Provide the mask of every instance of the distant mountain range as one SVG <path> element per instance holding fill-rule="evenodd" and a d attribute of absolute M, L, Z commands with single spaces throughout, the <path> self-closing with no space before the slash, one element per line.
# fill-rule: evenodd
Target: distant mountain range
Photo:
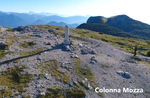
<path fill-rule="evenodd" d="M 117 15 L 119 16 L 109 17 L 111 18 L 106 18 L 102 16 L 100 16 L 90 17 L 87 21 L 87 23 L 82 24 L 77 27 L 78 28 L 86 29 L 95 31 L 100 32 L 101 32 L 112 35 L 124 37 L 140 38 L 145 39 L 150 39 L 150 25 L 141 22 L 133 19 L 129 17 L 126 15 Z"/>
<path fill-rule="evenodd" d="M 79 25 L 77 24 L 67 24 L 63 22 L 58 22 L 60 23 L 53 21 L 49 22 L 48 25 L 63 26 L 68 25 L 70 27 L 77 27 Z"/>
<path fill-rule="evenodd" d="M 36 13 L 32 12 L 28 13 L 24 13 L 8 12 L 1 12 L 0 10 L 0 25 L 6 27 L 16 27 L 21 25 L 25 26 L 23 25 L 33 25 L 48 24 L 55 25 L 57 22 L 57 26 L 65 26 L 63 25 L 62 24 L 63 21 L 63 24 L 68 25 L 71 27 L 75 28 L 76 27 L 80 24 L 83 23 L 85 23 L 88 18 L 89 17 L 81 16 L 76 16 L 64 17 L 56 15 L 52 15 L 49 13 Z M 48 16 L 49 15 L 51 16 Z M 53 23 L 55 24 L 52 24 Z"/>

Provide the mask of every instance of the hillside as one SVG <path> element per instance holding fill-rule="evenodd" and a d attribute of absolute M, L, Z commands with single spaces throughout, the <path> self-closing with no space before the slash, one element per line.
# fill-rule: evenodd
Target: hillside
<path fill-rule="evenodd" d="M 92 25 L 93 23 L 104 24 L 108 26 L 114 27 L 123 31 L 131 35 L 133 35 L 137 37 L 137 38 L 148 39 L 150 38 L 150 25 L 143 23 L 139 21 L 135 20 L 131 18 L 126 15 L 117 15 L 119 16 L 109 17 L 111 18 L 106 18 L 102 16 L 100 16 L 90 17 L 87 21 L 88 25 L 90 24 Z M 123 36 L 126 34 L 121 33 L 120 35 L 116 35 L 119 36 Z M 104 31 L 101 31 L 101 29 L 97 30 L 96 28 L 96 31 L 103 32 L 104 32 Z M 109 32 L 109 30 L 105 30 L 105 31 L 106 32 Z M 84 28 L 83 26 L 82 28 Z M 89 30 L 91 30 L 90 28 Z M 107 34 L 109 33 L 106 33 Z"/>
<path fill-rule="evenodd" d="M 150 77 L 150 57 L 149 53 L 150 45 L 149 47 L 150 42 L 113 36 L 101 33 L 83 29 L 69 28 L 71 45 L 65 46 L 62 44 L 64 40 L 64 33 L 65 29 L 64 27 L 48 25 L 35 25 L 33 26 L 22 26 L 15 28 L 8 28 L 0 27 L 0 42 L 1 40 L 0 49 L 0 98 L 6 97 L 25 98 L 136 98 L 150 98 L 150 89 L 149 85 Z M 98 86 L 101 89 L 105 88 L 108 89 L 120 89 L 122 92 L 105 92 L 105 91 L 97 93 L 96 94 L 95 90 Z M 142 92 L 135 92 L 131 93 L 122 91 L 123 88 L 138 89 Z M 132 49 L 134 45 L 138 45 L 138 55 L 132 59 L 133 53 L 133 49 Z"/>
<path fill-rule="evenodd" d="M 84 23 L 80 25 L 76 28 L 83 28 L 89 30 L 95 31 L 103 33 L 112 35 L 116 36 L 127 37 L 131 37 L 136 38 L 140 36 L 136 36 L 123 31 L 123 30 L 118 29 L 114 27 L 106 25 L 106 24 L 92 23 Z"/>
<path fill-rule="evenodd" d="M 21 18 L 12 14 L 8 14 L 1 12 L 0 13 L 0 24 L 1 26 L 10 27 L 14 27 L 24 24 L 26 24 L 26 22 Z"/>

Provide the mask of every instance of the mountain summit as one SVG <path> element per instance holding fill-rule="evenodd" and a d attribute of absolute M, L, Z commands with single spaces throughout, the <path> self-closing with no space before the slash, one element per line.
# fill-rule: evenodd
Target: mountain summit
<path fill-rule="evenodd" d="M 101 26 L 101 24 L 106 25 L 108 27 L 110 26 L 121 30 L 131 35 L 132 37 L 134 34 L 134 38 L 135 36 L 139 38 L 139 35 L 141 39 L 142 38 L 149 39 L 150 35 L 150 25 L 141 22 L 133 19 L 126 15 L 117 15 L 119 16 L 115 16 L 108 18 L 101 16 L 97 16 L 91 17 L 87 20 L 87 24 L 89 25 L 93 24 L 97 24 L 97 25 Z M 101 30 L 96 30 L 94 31 L 102 32 Z M 107 31 L 103 32 L 106 33 L 109 31 Z M 77 27 L 80 28 L 80 27 L 81 26 Z M 93 30 L 92 28 L 91 30 Z M 128 35 L 127 37 L 129 37 Z"/>

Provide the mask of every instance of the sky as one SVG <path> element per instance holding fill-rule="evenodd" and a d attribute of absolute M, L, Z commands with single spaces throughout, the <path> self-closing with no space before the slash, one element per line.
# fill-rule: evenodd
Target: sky
<path fill-rule="evenodd" d="M 150 6 L 149 7 L 150 1 L 150 0 L 0 0 L 0 11 L 7 12 L 18 12 L 22 13 L 26 12 L 30 12 L 30 11 L 38 13 L 43 12 L 56 13 L 67 16 L 80 15 L 84 16 L 85 15 L 96 16 L 100 16 L 109 17 L 118 15 L 125 14 L 132 18 L 140 21 L 146 23 L 150 24 L 150 16 L 149 12 Z"/>

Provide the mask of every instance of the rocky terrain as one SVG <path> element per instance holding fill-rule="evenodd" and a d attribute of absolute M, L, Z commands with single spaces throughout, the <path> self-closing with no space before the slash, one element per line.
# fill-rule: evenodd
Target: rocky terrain
<path fill-rule="evenodd" d="M 10 97 L 13 98 L 149 98 L 150 96 L 150 65 L 149 67 L 150 58 L 139 54 L 134 58 L 132 58 L 133 54 L 119 47 L 110 44 L 106 42 L 90 38 L 82 37 L 77 33 L 82 32 L 86 33 L 91 31 L 79 29 L 74 29 L 70 28 L 70 37 L 71 45 L 65 46 L 63 45 L 64 37 L 64 27 L 48 26 L 21 26 L 15 29 L 0 27 L 0 51 L 1 56 L 0 63 L 0 98 Z M 95 90 L 96 87 L 109 89 L 121 89 L 125 88 L 136 89 L 141 89 L 144 91 L 142 93 L 138 92 L 125 92 L 121 91 L 120 93 L 112 92 L 106 92 L 96 93 Z"/>

